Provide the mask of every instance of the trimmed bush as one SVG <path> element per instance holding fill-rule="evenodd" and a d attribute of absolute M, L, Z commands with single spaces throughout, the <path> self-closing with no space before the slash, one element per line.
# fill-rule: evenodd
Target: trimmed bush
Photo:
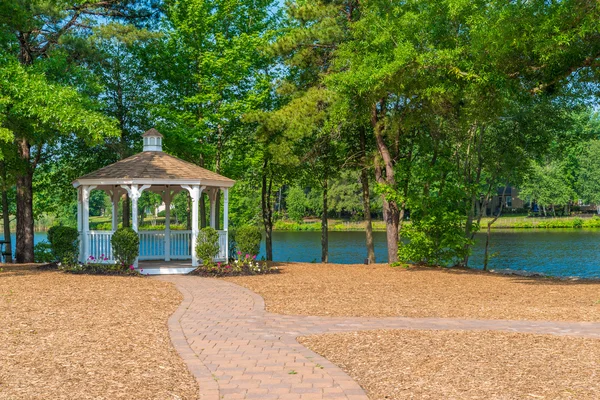
<path fill-rule="evenodd" d="M 139 235 L 131 228 L 127 227 L 118 229 L 113 235 L 111 241 L 114 257 L 123 268 L 126 269 L 133 265 L 139 254 Z"/>
<path fill-rule="evenodd" d="M 56 259 L 53 253 L 51 244 L 45 241 L 37 243 L 34 247 L 34 261 L 37 263 L 50 263 L 56 261 Z"/>
<path fill-rule="evenodd" d="M 260 244 L 262 239 L 262 235 L 259 228 L 255 226 L 242 226 L 236 230 L 235 235 L 236 248 L 238 252 L 238 255 L 243 255 L 248 254 L 252 256 L 259 254 Z"/>
<path fill-rule="evenodd" d="M 76 228 L 64 226 L 53 226 L 48 230 L 47 237 L 50 244 L 55 261 L 66 263 L 75 263 L 79 254 L 79 234 Z"/>
<path fill-rule="evenodd" d="M 219 253 L 219 245 L 218 241 L 219 237 L 218 232 L 214 229 L 210 227 L 207 227 L 200 230 L 197 240 L 196 245 L 196 255 L 198 259 L 201 259 L 204 265 L 214 265 L 213 260 L 215 256 Z"/>

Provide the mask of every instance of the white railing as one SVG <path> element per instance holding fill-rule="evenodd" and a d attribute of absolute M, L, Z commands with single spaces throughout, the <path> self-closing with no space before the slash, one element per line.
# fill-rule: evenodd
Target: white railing
<path fill-rule="evenodd" d="M 192 231 L 170 231 L 170 259 L 191 259 L 191 251 Z"/>
<path fill-rule="evenodd" d="M 164 260 L 166 257 L 166 233 L 163 231 L 139 231 L 140 247 L 139 260 Z M 93 256 L 95 260 L 106 259 L 114 262 L 111 240 L 114 231 L 88 231 L 88 242 L 87 257 Z M 170 259 L 191 259 L 192 239 L 192 231 L 170 231 L 169 255 Z M 219 252 L 214 260 L 225 261 L 227 257 L 227 252 L 228 240 L 226 231 L 218 231 L 219 237 Z"/>
<path fill-rule="evenodd" d="M 139 259 L 142 260 L 165 260 L 165 231 L 139 231 L 140 246 Z"/>
<path fill-rule="evenodd" d="M 227 256 L 227 252 L 226 252 L 228 244 L 227 237 L 227 233 L 228 232 L 219 230 L 218 232 L 219 236 L 219 252 L 215 260 L 219 260 L 226 261 Z"/>
<path fill-rule="evenodd" d="M 108 259 L 108 261 L 113 261 L 113 254 L 111 242 L 113 231 L 98 231 L 94 230 L 88 232 L 88 248 L 86 252 L 88 257 L 92 256 L 96 260 L 103 260 Z"/>

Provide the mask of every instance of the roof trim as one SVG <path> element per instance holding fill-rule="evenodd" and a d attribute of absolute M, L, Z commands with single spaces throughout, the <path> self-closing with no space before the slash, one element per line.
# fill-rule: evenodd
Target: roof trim
<path fill-rule="evenodd" d="M 153 137 L 157 137 L 164 138 L 164 137 L 159 131 L 154 128 L 152 128 L 148 130 L 143 134 L 142 133 L 142 137 L 148 137 L 152 136 Z"/>
<path fill-rule="evenodd" d="M 136 179 L 78 179 L 73 182 L 74 187 L 94 185 L 95 186 L 120 185 L 128 185 L 135 184 L 142 185 L 146 184 L 151 185 L 172 185 L 176 186 L 185 185 L 196 185 L 213 187 L 226 188 L 232 187 L 236 182 L 232 180 L 226 181 L 222 181 L 206 179 L 199 179 L 195 180 L 189 179 L 164 179 L 142 178 Z"/>

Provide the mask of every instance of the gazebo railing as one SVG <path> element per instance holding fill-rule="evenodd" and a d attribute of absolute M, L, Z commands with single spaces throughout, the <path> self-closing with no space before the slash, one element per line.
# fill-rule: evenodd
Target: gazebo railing
<path fill-rule="evenodd" d="M 93 260 L 103 261 L 104 260 L 109 261 L 113 261 L 113 254 L 111 242 L 113 231 L 88 231 L 88 238 L 89 248 L 87 252 L 89 258 L 93 257 Z"/>
<path fill-rule="evenodd" d="M 140 243 L 140 247 L 139 260 L 164 260 L 167 256 L 165 252 L 166 246 L 166 233 L 163 231 L 139 231 Z M 89 260 L 91 256 L 95 260 L 105 259 L 110 262 L 114 261 L 111 240 L 114 231 L 101 231 L 96 230 L 88 232 L 88 248 L 86 252 Z M 192 231 L 186 230 L 170 231 L 169 258 L 174 260 L 191 259 Z M 219 253 L 214 260 L 225 261 L 226 259 L 227 249 L 228 243 L 226 231 L 218 231 L 219 237 Z"/>
<path fill-rule="evenodd" d="M 140 247 L 139 260 L 158 260 L 165 259 L 165 239 L 166 233 L 163 231 L 140 231 L 139 234 L 140 243 Z"/>
<path fill-rule="evenodd" d="M 177 230 L 179 231 L 170 231 L 170 259 L 191 259 L 191 249 L 192 231 L 183 231 Z"/>

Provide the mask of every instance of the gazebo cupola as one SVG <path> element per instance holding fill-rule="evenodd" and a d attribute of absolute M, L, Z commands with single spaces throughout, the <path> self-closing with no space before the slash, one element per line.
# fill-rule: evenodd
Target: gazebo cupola
<path fill-rule="evenodd" d="M 142 135 L 143 141 L 143 152 L 150 151 L 155 151 L 162 152 L 162 145 L 163 135 L 155 129 L 152 128 Z"/>
<path fill-rule="evenodd" d="M 195 245 L 199 232 L 199 203 L 204 193 L 210 202 L 209 225 L 218 230 L 220 251 L 217 260 L 228 260 L 228 189 L 236 183 L 229 178 L 162 152 L 163 137 L 154 127 L 143 134 L 143 152 L 136 154 L 81 177 L 73 182 L 78 191 L 78 227 L 80 234 L 80 261 L 85 262 L 91 256 L 96 259 L 103 257 L 112 260 L 111 238 L 119 223 L 118 207 L 120 199 L 126 195 L 131 201 L 131 227 L 140 235 L 140 253 L 139 260 L 191 260 L 191 266 L 184 268 L 164 268 L 154 269 L 154 273 L 174 273 L 189 272 L 197 266 L 199 261 L 195 253 Z M 160 194 L 165 206 L 165 230 L 140 230 L 138 224 L 138 201 L 145 190 Z M 90 230 L 89 221 L 89 199 L 92 190 L 102 190 L 110 196 L 112 203 L 112 219 L 111 230 Z M 191 201 L 191 230 L 170 230 L 170 210 L 173 197 L 181 191 L 187 191 Z M 218 229 L 221 221 L 222 214 L 222 227 Z"/>

